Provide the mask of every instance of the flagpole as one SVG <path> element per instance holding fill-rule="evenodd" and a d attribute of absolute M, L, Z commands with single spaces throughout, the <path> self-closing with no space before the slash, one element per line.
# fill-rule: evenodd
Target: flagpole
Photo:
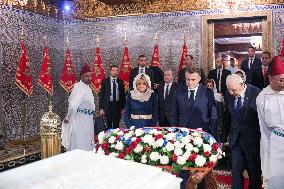
<path fill-rule="evenodd" d="M 23 91 L 22 93 L 23 104 L 22 107 L 22 117 L 21 115 L 22 119 L 23 135 L 23 146 L 24 150 L 23 153 L 24 157 L 26 153 L 26 146 L 27 142 L 26 139 L 26 134 L 27 118 L 27 104 L 26 99 L 27 101 L 26 95 Z M 25 40 L 24 39 L 24 29 L 22 26 L 21 35 L 21 41 Z"/>

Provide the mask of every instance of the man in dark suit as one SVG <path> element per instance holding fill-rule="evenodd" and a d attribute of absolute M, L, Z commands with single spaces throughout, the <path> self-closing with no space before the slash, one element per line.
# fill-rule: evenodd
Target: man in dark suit
<path fill-rule="evenodd" d="M 129 82 L 129 89 L 132 90 L 133 90 L 133 83 L 134 79 L 138 74 L 143 73 L 147 74 L 150 78 L 151 82 L 151 87 L 153 90 L 154 86 L 154 75 L 153 71 L 149 68 L 147 67 L 146 56 L 144 55 L 140 55 L 138 59 L 138 67 L 131 70 L 131 72 Z"/>
<path fill-rule="evenodd" d="M 178 79 L 178 84 L 184 86 L 186 86 L 186 80 L 185 76 L 186 70 L 187 69 L 191 67 L 195 67 L 195 65 L 193 63 L 193 56 L 191 55 L 186 55 L 185 58 L 185 68 L 182 69 L 179 74 Z M 205 84 L 206 78 L 203 70 L 200 68 L 201 75 L 200 84 L 206 85 Z"/>
<path fill-rule="evenodd" d="M 164 73 L 162 69 L 158 66 L 149 66 L 150 70 L 152 70 L 154 77 L 154 90 L 157 94 L 157 89 L 159 85 L 159 84 L 164 82 Z"/>
<path fill-rule="evenodd" d="M 244 181 L 243 174 L 245 163 L 248 167 L 249 181 L 249 188 L 253 189 L 257 189 L 261 188 L 261 174 L 260 151 L 260 130 L 258 117 L 256 103 L 256 98 L 260 91 L 259 89 L 250 85 L 246 85 L 243 81 L 241 77 L 235 74 L 231 74 L 233 75 L 228 76 L 226 82 L 228 90 L 225 96 L 226 108 L 224 117 L 223 132 L 223 136 L 221 139 L 222 143 L 226 142 L 227 137 L 229 132 L 230 134 L 229 146 L 231 150 L 232 172 L 232 189 L 243 189 L 244 185 Z"/>
<path fill-rule="evenodd" d="M 177 89 L 176 94 L 173 102 L 172 109 L 171 126 L 178 126 L 196 129 L 199 128 L 211 134 L 217 139 L 217 119 L 218 119 L 216 106 L 213 91 L 212 89 L 209 89 L 199 83 L 201 79 L 201 72 L 199 68 L 191 67 L 187 69 L 185 74 L 187 86 L 182 86 Z M 183 179 L 181 186 L 181 188 L 185 188 L 186 179 L 188 178 L 188 174 L 182 173 L 180 174 Z M 197 186 L 200 189 L 205 187 L 204 182 L 202 182 Z"/>
<path fill-rule="evenodd" d="M 175 82 L 173 82 L 174 77 L 173 72 L 171 69 L 167 69 L 164 73 L 164 79 L 165 83 L 159 85 L 158 87 L 158 91 L 159 109 L 159 125 L 162 126 L 166 126 L 166 127 L 170 126 L 171 112 L 173 100 L 173 98 L 175 94 L 176 88 L 177 90 L 178 84 Z"/>
<path fill-rule="evenodd" d="M 271 55 L 268 51 L 262 53 L 261 58 L 262 63 L 261 67 L 255 70 L 253 70 L 252 75 L 252 85 L 257 87 L 262 90 L 262 89 L 266 87 L 270 84 L 268 74 L 268 70 L 270 69 Z"/>
<path fill-rule="evenodd" d="M 226 84 L 226 80 L 227 76 L 231 74 L 232 73 L 228 70 L 224 69 L 223 65 L 225 60 L 221 58 L 217 58 L 216 61 L 216 69 L 210 70 L 208 75 L 208 79 L 213 79 L 215 81 L 217 92 L 220 93 L 225 94 L 225 93 L 227 90 Z"/>
<path fill-rule="evenodd" d="M 260 59 L 256 57 L 255 56 L 255 48 L 251 46 L 250 48 L 249 46 L 247 53 L 248 51 L 248 56 L 249 58 L 243 61 L 241 65 L 241 69 L 245 72 L 246 76 L 246 82 L 249 84 L 253 83 L 252 82 L 252 74 L 253 70 L 256 70 L 260 68 L 262 64 Z"/>
<path fill-rule="evenodd" d="M 119 128 L 119 124 L 121 117 L 121 113 L 123 112 L 125 104 L 125 100 L 126 96 L 123 81 L 118 78 L 119 69 L 117 65 L 112 65 L 109 70 L 110 72 L 110 76 L 103 80 L 101 89 L 99 95 L 99 103 L 100 115 L 104 115 L 106 116 L 108 129 L 113 128 Z"/>

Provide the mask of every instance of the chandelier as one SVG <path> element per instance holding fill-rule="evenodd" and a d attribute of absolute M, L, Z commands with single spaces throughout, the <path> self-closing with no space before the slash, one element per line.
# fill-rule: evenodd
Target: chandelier
<path fill-rule="evenodd" d="M 254 4 L 252 0 L 208 0 L 208 4 L 210 9 L 225 9 L 233 12 L 240 11 L 246 11 L 252 9 L 252 8 Z"/>

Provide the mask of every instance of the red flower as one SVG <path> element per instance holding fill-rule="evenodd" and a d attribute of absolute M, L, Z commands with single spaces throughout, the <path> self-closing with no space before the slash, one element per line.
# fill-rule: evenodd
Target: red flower
<path fill-rule="evenodd" d="M 119 134 L 117 137 L 116 135 L 116 141 L 120 139 L 120 138 Z"/>
<path fill-rule="evenodd" d="M 134 149 L 130 146 L 126 148 L 126 154 L 130 154 L 133 150 Z"/>
<path fill-rule="evenodd" d="M 210 168 L 212 168 L 216 165 L 215 164 L 214 162 L 210 162 L 206 165 Z"/>
<path fill-rule="evenodd" d="M 197 155 L 198 154 L 194 153 L 190 155 L 189 160 L 193 162 L 194 162 L 197 157 Z"/>
<path fill-rule="evenodd" d="M 216 151 L 218 150 L 219 146 L 217 143 L 214 143 L 213 146 L 213 150 Z"/>
<path fill-rule="evenodd" d="M 204 155 L 207 157 L 208 157 L 210 153 L 207 151 L 203 153 L 205 154 Z"/>
<path fill-rule="evenodd" d="M 136 140 L 137 144 L 141 142 L 142 141 L 141 137 L 140 137 L 136 138 Z"/>
<path fill-rule="evenodd" d="M 136 141 L 133 141 L 130 146 L 132 146 L 130 147 L 134 149 L 135 147 L 136 149 L 137 143 Z"/>
<path fill-rule="evenodd" d="M 99 144 L 96 144 L 95 149 L 96 147 L 96 152 L 98 150 L 99 146 Z"/>
<path fill-rule="evenodd" d="M 163 138 L 163 134 L 159 134 L 155 136 L 155 139 L 156 141 L 162 138 Z"/>
<path fill-rule="evenodd" d="M 101 148 L 105 151 L 108 147 L 107 143 L 103 143 L 101 146 Z"/>
<path fill-rule="evenodd" d="M 178 158 L 179 157 L 175 154 L 173 154 L 172 159 L 172 161 L 176 162 Z"/>
<path fill-rule="evenodd" d="M 120 152 L 118 156 L 118 158 L 124 159 L 125 155 L 123 152 Z"/>

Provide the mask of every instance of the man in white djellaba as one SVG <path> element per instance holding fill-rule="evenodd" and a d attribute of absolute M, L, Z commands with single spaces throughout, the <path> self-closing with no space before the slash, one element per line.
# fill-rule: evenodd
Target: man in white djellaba
<path fill-rule="evenodd" d="M 94 130 L 94 124 L 93 115 L 95 112 L 95 108 L 94 97 L 91 89 L 89 85 L 92 79 L 92 72 L 90 66 L 86 64 L 82 67 L 80 75 L 81 75 L 81 80 L 75 84 L 73 89 L 68 100 L 69 104 L 68 111 L 67 115 L 63 122 L 62 127 L 62 144 L 68 151 L 78 149 L 89 151 L 93 150 Z"/>
<path fill-rule="evenodd" d="M 284 47 L 282 53 L 278 56 L 274 58 L 271 64 L 271 68 L 269 76 L 270 81 L 270 85 L 263 89 L 263 90 L 259 95 L 256 100 L 260 126 L 261 134 L 261 165 L 263 177 L 263 184 L 264 188 L 273 189 L 279 189 L 284 188 L 284 123 Z"/>

